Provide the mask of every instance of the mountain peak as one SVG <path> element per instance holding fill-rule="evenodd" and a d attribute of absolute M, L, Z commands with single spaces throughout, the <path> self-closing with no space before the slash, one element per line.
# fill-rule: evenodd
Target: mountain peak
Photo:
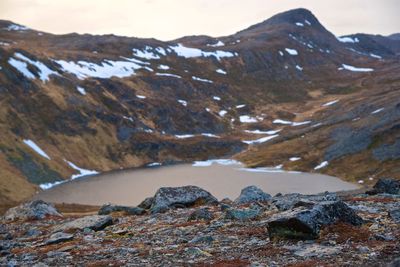
<path fill-rule="evenodd" d="M 305 25 L 312 26 L 319 29 L 325 29 L 311 11 L 307 9 L 303 8 L 298 8 L 279 13 L 264 21 L 260 23 L 253 25 L 246 29 L 239 32 L 238 33 L 250 32 L 261 31 L 267 28 L 273 27 L 279 25 L 287 24 L 300 25 Z"/>

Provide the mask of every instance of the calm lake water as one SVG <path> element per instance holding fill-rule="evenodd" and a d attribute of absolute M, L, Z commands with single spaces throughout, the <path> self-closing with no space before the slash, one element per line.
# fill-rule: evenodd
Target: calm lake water
<path fill-rule="evenodd" d="M 295 193 L 312 194 L 327 191 L 341 191 L 358 189 L 358 186 L 327 175 L 293 172 L 287 172 L 274 168 L 267 168 L 249 169 L 245 168 L 239 163 L 225 160 L 198 162 L 194 164 L 186 164 L 161 167 L 117 171 L 73 180 L 59 185 L 39 193 L 34 198 L 56 203 L 72 203 L 96 205 L 101 205 L 105 203 L 111 203 L 125 205 L 138 205 L 145 197 L 153 196 L 158 188 L 168 186 L 196 185 L 207 190 L 219 199 L 227 197 L 235 199 L 243 188 L 250 185 L 255 185 L 272 195 L 279 193 Z"/>

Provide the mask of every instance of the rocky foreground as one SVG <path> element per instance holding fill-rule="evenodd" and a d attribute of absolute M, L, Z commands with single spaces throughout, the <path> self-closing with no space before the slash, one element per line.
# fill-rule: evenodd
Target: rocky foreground
<path fill-rule="evenodd" d="M 344 194 L 326 193 L 318 195 L 305 195 L 295 194 L 271 196 L 253 185 L 243 189 L 239 197 L 233 201 L 226 199 L 219 201 L 205 190 L 194 186 L 171 188 L 160 188 L 153 197 L 145 199 L 138 207 L 127 207 L 108 204 L 101 207 L 97 214 L 81 214 L 61 213 L 53 205 L 40 201 L 25 203 L 6 212 L 0 225 L 0 266 L 60 266 L 73 265 L 98 266 L 258 266 L 400 266 L 400 181 L 382 178 L 372 189 L 364 194 Z"/>

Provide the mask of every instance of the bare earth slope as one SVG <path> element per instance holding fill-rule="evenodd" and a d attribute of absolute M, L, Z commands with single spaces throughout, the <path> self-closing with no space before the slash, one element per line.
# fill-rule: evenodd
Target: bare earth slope
<path fill-rule="evenodd" d="M 123 168 L 144 166 L 158 161 L 164 164 L 235 155 L 250 166 L 274 166 L 282 164 L 284 168 L 305 171 L 311 171 L 326 160 L 325 167 L 314 170 L 352 180 L 368 180 L 369 176 L 388 175 L 399 178 L 400 154 L 400 67 L 398 54 L 399 40 L 382 36 L 373 45 L 371 36 L 337 38 L 322 26 L 312 13 L 304 9 L 296 9 L 278 15 L 233 35 L 216 38 L 205 36 L 191 36 L 168 42 L 108 35 L 97 36 L 72 34 L 54 35 L 34 30 L 6 21 L 0 21 L 0 195 L 1 203 L 19 202 L 39 189 L 38 185 L 68 179 L 74 174 L 86 174 L 84 169 L 101 172 Z"/>

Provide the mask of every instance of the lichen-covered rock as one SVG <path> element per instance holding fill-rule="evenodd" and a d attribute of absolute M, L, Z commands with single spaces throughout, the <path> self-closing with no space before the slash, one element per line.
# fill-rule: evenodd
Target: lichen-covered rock
<path fill-rule="evenodd" d="M 307 206 L 309 207 L 314 205 L 316 203 L 323 201 L 338 201 L 339 199 L 335 193 L 331 193 L 327 192 L 325 193 L 314 195 L 304 195 L 296 193 L 281 195 L 274 196 L 272 199 L 272 203 L 279 209 L 277 210 L 283 211 L 291 209 L 296 207 Z"/>
<path fill-rule="evenodd" d="M 388 178 L 382 178 L 377 181 L 372 190 L 368 191 L 367 194 L 377 194 L 381 193 L 394 194 L 400 194 L 400 181 L 394 179 Z"/>
<path fill-rule="evenodd" d="M 154 198 L 152 197 L 148 197 L 142 201 L 138 206 L 139 208 L 146 209 L 146 210 L 151 208 L 151 207 L 153 203 Z"/>
<path fill-rule="evenodd" d="M 190 207 L 195 205 L 210 204 L 218 204 L 217 199 L 208 192 L 203 189 L 196 186 L 185 186 L 181 187 L 165 187 L 158 189 L 155 195 L 151 208 L 151 212 L 154 213 L 164 212 L 170 208 L 185 207 Z"/>
<path fill-rule="evenodd" d="M 271 195 L 268 194 L 263 191 L 259 188 L 253 185 L 254 186 L 248 186 L 241 190 L 241 194 L 240 195 L 234 202 L 236 204 L 245 204 L 255 202 L 265 202 L 271 199 Z"/>
<path fill-rule="evenodd" d="M 225 219 L 233 220 L 244 221 L 251 220 L 256 218 L 260 215 L 261 211 L 260 209 L 227 209 L 225 215 Z"/>
<path fill-rule="evenodd" d="M 208 210 L 210 209 L 204 208 L 200 208 L 191 213 L 188 218 L 188 221 L 200 220 L 209 221 L 213 220 L 214 218 L 213 214 Z"/>
<path fill-rule="evenodd" d="M 101 230 L 110 225 L 112 225 L 113 221 L 112 222 L 112 217 L 108 215 L 92 215 L 90 216 L 86 216 L 61 225 L 54 228 L 54 232 L 69 230 L 83 230 L 87 228 L 92 230 L 97 231 Z"/>
<path fill-rule="evenodd" d="M 37 200 L 22 204 L 19 206 L 10 209 L 5 213 L 4 218 L 7 220 L 26 220 L 31 219 L 38 220 L 43 219 L 47 216 L 62 216 L 56 209 L 53 205 L 45 202 L 41 200 Z"/>
<path fill-rule="evenodd" d="M 276 214 L 269 219 L 267 226 L 270 238 L 280 237 L 294 239 L 314 239 L 318 237 L 321 227 L 335 223 L 339 221 L 355 225 L 361 225 L 363 221 L 355 212 L 342 201 L 326 201 L 315 205 L 311 208 L 302 207 Z"/>
<path fill-rule="evenodd" d="M 143 208 L 137 207 L 122 206 L 118 205 L 106 204 L 102 206 L 98 212 L 98 215 L 107 215 L 114 212 L 122 212 L 127 215 L 142 215 L 146 212 L 145 211 Z"/>

